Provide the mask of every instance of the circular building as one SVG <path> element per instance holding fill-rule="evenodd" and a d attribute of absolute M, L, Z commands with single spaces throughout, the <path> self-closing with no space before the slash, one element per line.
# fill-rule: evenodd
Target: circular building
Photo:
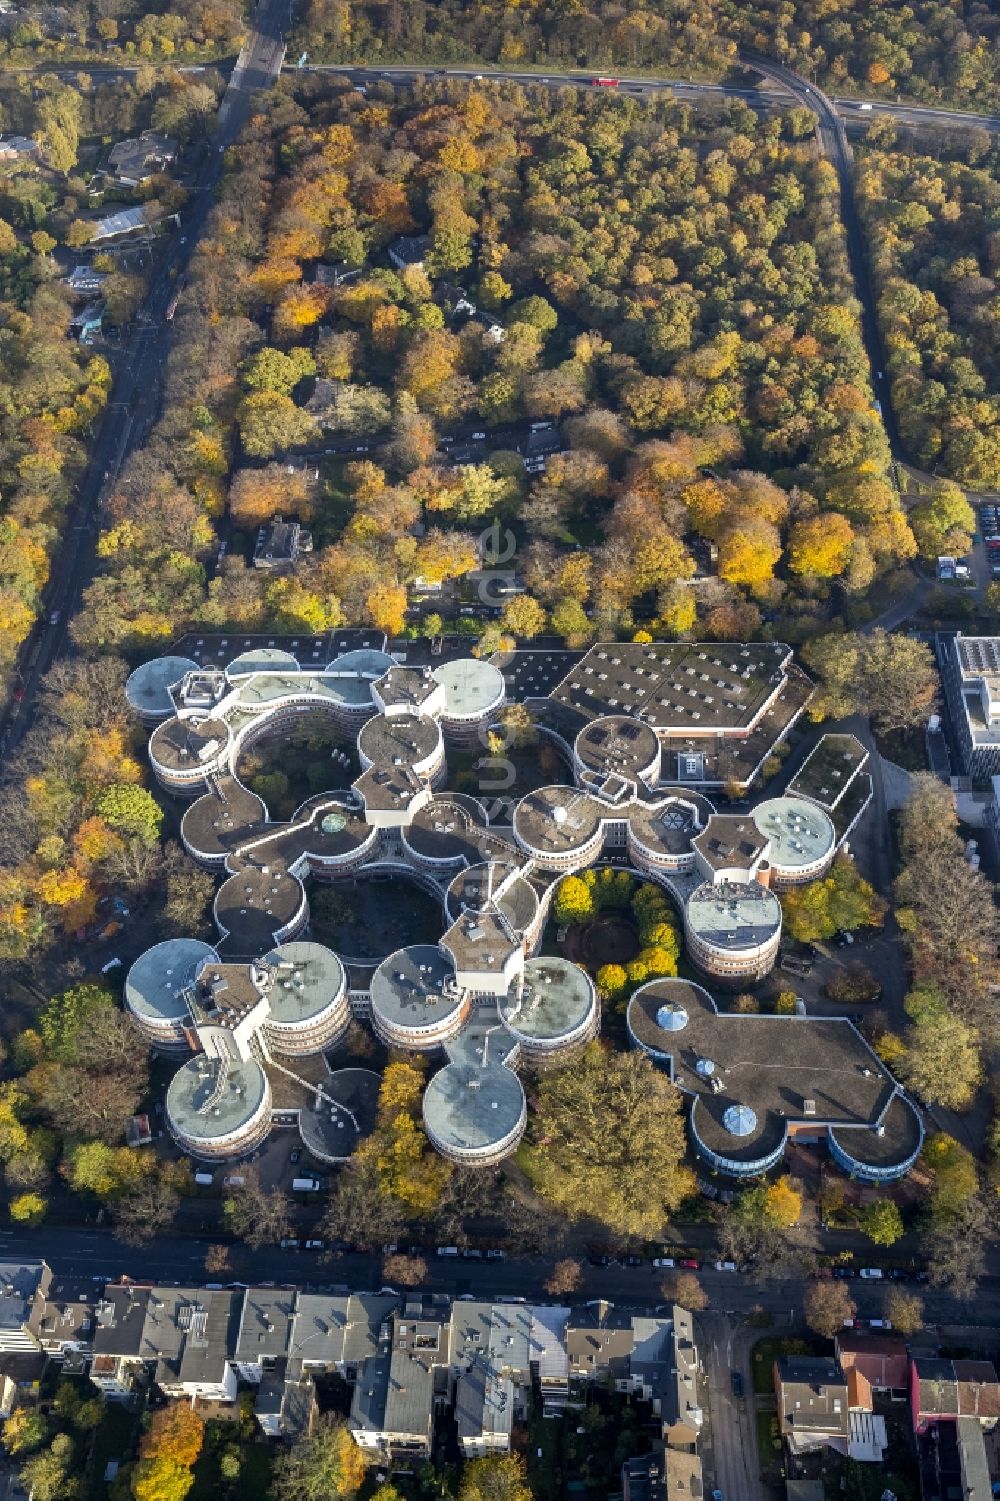
<path fill-rule="evenodd" d="M 372 686 L 395 665 L 391 656 L 384 652 L 368 648 L 359 648 L 342 654 L 326 667 L 319 679 L 321 694 L 314 695 L 323 701 L 316 706 L 328 706 L 337 723 L 346 728 L 357 727 L 376 709 Z"/>
<path fill-rule="evenodd" d="M 660 872 L 683 873 L 691 870 L 695 862 L 693 841 L 706 827 L 715 810 L 710 801 L 697 792 L 687 789 L 671 789 L 656 803 L 637 803 L 628 809 L 627 841 L 630 860 L 637 869 L 653 874 Z"/>
<path fill-rule="evenodd" d="M 186 796 L 193 796 L 206 790 L 211 776 L 221 770 L 227 770 L 232 749 L 230 728 L 223 719 L 209 715 L 201 719 L 172 717 L 160 723 L 149 739 L 150 764 L 157 779 L 167 790 Z"/>
<path fill-rule="evenodd" d="M 591 864 L 599 855 L 604 837 L 602 810 L 593 798 L 571 786 L 552 784 L 528 793 L 518 804 L 513 817 L 513 831 L 519 846 L 534 859 L 540 869 L 555 872 L 570 872 Z"/>
<path fill-rule="evenodd" d="M 491 909 L 498 912 L 504 925 L 515 935 L 523 935 L 525 944 L 532 945 L 540 934 L 544 916 L 536 892 L 527 879 L 521 875 L 518 867 L 505 860 L 491 860 L 473 866 L 459 873 L 450 884 L 445 899 L 445 914 L 448 922 L 454 923 L 465 913 L 476 913 Z"/>
<path fill-rule="evenodd" d="M 446 768 L 441 728 L 435 720 L 423 714 L 404 711 L 390 714 L 378 713 L 366 721 L 358 736 L 358 752 L 362 770 L 373 767 L 389 769 L 405 765 L 423 781 L 432 784 L 440 780 Z"/>
<path fill-rule="evenodd" d="M 241 856 L 234 859 L 235 871 L 217 890 L 213 906 L 213 913 L 217 928 L 226 940 L 228 953 L 250 959 L 256 957 L 264 948 L 296 938 L 303 929 L 309 917 L 308 903 L 302 882 L 288 871 L 283 862 L 276 858 L 269 864 L 259 863 L 249 857 Z"/>
<path fill-rule="evenodd" d="M 474 741 L 479 730 L 493 721 L 503 705 L 505 698 L 505 682 L 501 670 L 489 662 L 472 658 L 461 658 L 438 665 L 433 672 L 433 677 L 445 689 L 445 705 L 440 717 L 443 730 L 449 741 L 455 744 L 468 744 Z"/>
<path fill-rule="evenodd" d="M 487 815 L 478 800 L 466 794 L 448 792 L 436 796 L 415 812 L 411 821 L 400 829 L 400 837 L 408 858 L 416 865 L 444 877 L 463 866 L 479 863 L 488 828 Z"/>
<path fill-rule="evenodd" d="M 471 1007 L 470 999 L 456 984 L 452 965 L 435 945 L 419 944 L 397 950 L 380 964 L 372 977 L 370 989 L 372 1024 L 378 1036 L 388 1046 L 417 1052 L 434 1051 L 459 1032 L 467 1021 Z"/>
<path fill-rule="evenodd" d="M 271 1128 L 271 1092 L 266 1074 L 256 1061 L 225 1066 L 201 1053 L 183 1065 L 171 1080 L 166 1097 L 166 1119 L 169 1130 L 180 1148 L 201 1160 L 216 1161 L 241 1157 L 256 1149 L 266 1138 Z"/>
<path fill-rule="evenodd" d="M 785 1152 L 789 1135 L 786 1121 L 769 1110 L 762 1118 L 751 1106 L 725 1092 L 697 1094 L 691 1105 L 690 1130 L 697 1153 L 714 1169 L 730 1177 L 745 1178 L 760 1175 L 777 1166 Z"/>
<path fill-rule="evenodd" d="M 769 843 L 769 860 L 772 884 L 779 889 L 813 880 L 824 874 L 832 862 L 836 845 L 836 833 L 829 815 L 814 803 L 795 796 L 783 796 L 763 801 L 753 809 L 751 816 L 756 827 Z"/>
<path fill-rule="evenodd" d="M 501 1063 L 474 1064 L 454 1062 L 440 1069 L 427 1084 L 423 1099 L 423 1120 L 428 1139 L 438 1152 L 450 1160 L 466 1166 L 488 1166 L 500 1162 L 516 1149 L 526 1126 L 526 1102 L 523 1088 L 516 1074 Z"/>
<path fill-rule="evenodd" d="M 312 1156 L 325 1163 L 338 1163 L 348 1159 L 362 1140 L 372 1133 L 375 1124 L 381 1076 L 372 1070 L 360 1068 L 344 1068 L 333 1072 L 322 1086 L 322 1095 L 313 1096 L 311 1102 L 300 1109 L 298 1120 L 299 1131 L 303 1144 Z"/>
<path fill-rule="evenodd" d="M 348 1027 L 351 1017 L 345 970 L 337 955 L 321 944 L 301 940 L 282 944 L 263 957 L 259 965 L 269 976 L 268 989 L 269 1014 L 264 1030 L 269 1049 L 280 1055 L 290 1056 L 314 1054 L 337 1043 Z"/>
<path fill-rule="evenodd" d="M 125 686 L 126 699 L 130 707 L 145 724 L 152 726 L 171 716 L 176 710 L 169 690 L 190 672 L 197 671 L 197 664 L 191 659 L 179 656 L 168 656 L 153 659 L 139 666 L 130 674 Z"/>
<path fill-rule="evenodd" d="M 643 722 L 627 715 L 606 715 L 591 721 L 577 734 L 573 754 L 574 772 L 578 779 L 588 777 L 603 780 L 610 775 L 651 787 L 660 776 L 661 749 L 659 740 L 654 730 Z"/>
<path fill-rule="evenodd" d="M 581 967 L 563 958 L 546 956 L 527 960 L 522 977 L 515 981 L 500 1008 L 501 1017 L 508 1031 L 518 1043 L 521 1059 L 528 1068 L 541 1069 L 565 1065 L 598 1033 L 600 1026 L 600 1008 L 595 988 L 589 975 Z"/>
<path fill-rule="evenodd" d="M 659 1065 L 667 1065 L 672 1075 L 676 1072 L 675 1059 L 689 1047 L 691 1018 L 715 1012 L 715 1005 L 709 994 L 700 986 L 682 979 L 670 977 L 648 982 L 635 991 L 628 1004 L 626 1022 L 630 1045 L 642 1051 Z"/>
<path fill-rule="evenodd" d="M 231 678 L 259 673 L 274 672 L 283 674 L 300 672 L 301 668 L 297 658 L 292 654 L 281 649 L 262 647 L 246 651 L 233 659 L 226 668 L 227 676 Z"/>
<path fill-rule="evenodd" d="M 690 955 L 698 967 L 724 984 L 734 985 L 763 978 L 772 968 L 779 950 L 782 918 L 780 904 L 775 894 L 755 881 L 744 882 L 724 881 L 716 884 L 704 882 L 690 894 L 684 908 L 685 938 Z"/>
<path fill-rule="evenodd" d="M 188 1052 L 185 1028 L 191 1020 L 185 993 L 194 984 L 204 964 L 220 962 L 217 953 L 209 944 L 190 938 L 174 938 L 155 944 L 134 961 L 126 978 L 124 990 L 125 1003 L 143 1036 L 150 1045 L 163 1052 Z"/>

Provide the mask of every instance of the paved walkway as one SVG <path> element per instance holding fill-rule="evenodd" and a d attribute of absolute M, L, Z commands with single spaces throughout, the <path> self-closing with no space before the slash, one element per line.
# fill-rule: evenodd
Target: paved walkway
<path fill-rule="evenodd" d="M 907 803 L 912 793 L 913 774 L 883 757 L 881 761 L 886 807 L 889 811 L 897 811 Z"/>

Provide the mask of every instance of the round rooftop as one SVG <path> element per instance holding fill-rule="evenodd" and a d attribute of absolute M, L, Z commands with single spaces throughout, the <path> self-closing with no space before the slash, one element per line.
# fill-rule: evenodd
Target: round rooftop
<path fill-rule="evenodd" d="M 155 1022 L 172 1022 L 184 1019 L 189 1012 L 182 991 L 194 982 L 199 971 L 206 962 L 219 962 L 217 953 L 210 945 L 196 939 L 183 937 L 170 939 L 156 944 L 135 959 L 124 982 L 126 1006 L 137 1016 Z"/>
<path fill-rule="evenodd" d="M 589 975 L 577 965 L 561 957 L 546 956 L 529 959 L 524 966 L 523 983 L 516 979 L 501 1006 L 501 1015 L 509 1030 L 528 1039 L 551 1041 L 576 1032 L 592 1014 L 596 1001 L 595 989 Z"/>
<path fill-rule="evenodd" d="M 529 881 L 518 873 L 518 868 L 507 861 L 497 860 L 478 864 L 460 872 L 450 883 L 446 896 L 446 912 L 449 922 L 457 921 L 464 911 L 482 911 L 492 900 L 516 931 L 525 931 L 537 915 L 538 899 Z"/>
<path fill-rule="evenodd" d="M 340 997 L 345 983 L 344 968 L 336 953 L 320 944 L 309 941 L 290 941 L 273 949 L 259 962 L 273 971 L 274 978 L 268 994 L 270 1006 L 270 1020 L 278 1024 L 291 1025 L 308 1021 L 321 1014 Z"/>
<path fill-rule="evenodd" d="M 300 665 L 295 655 L 280 649 L 264 647 L 243 652 L 230 662 L 226 672 L 230 676 L 272 671 L 283 672 L 300 672 Z"/>
<path fill-rule="evenodd" d="M 318 1100 L 311 1098 L 311 1103 L 302 1106 L 299 1115 L 299 1132 L 304 1145 L 317 1158 L 324 1161 L 339 1161 L 348 1159 L 360 1142 L 374 1130 L 381 1076 L 376 1071 L 360 1068 L 344 1068 L 333 1072 L 322 1084 L 328 1099 Z"/>
<path fill-rule="evenodd" d="M 471 716 L 484 713 L 502 702 L 505 690 L 504 676 L 497 667 L 487 661 L 471 658 L 460 658 L 441 664 L 434 669 L 433 676 L 445 689 L 445 716 Z"/>
<path fill-rule="evenodd" d="M 733 1136 L 743 1138 L 752 1136 L 757 1131 L 757 1115 L 752 1108 L 744 1104 L 732 1104 L 725 1109 L 723 1116 L 723 1127 Z"/>
<path fill-rule="evenodd" d="M 436 1030 L 463 1007 L 463 995 L 457 988 L 450 994 L 444 988 L 454 983 L 454 969 L 436 945 L 416 944 L 397 950 L 380 964 L 372 976 L 370 992 L 373 1013 L 383 1018 L 390 1027 L 409 1030 L 430 1029 Z"/>
<path fill-rule="evenodd" d="M 503 1143 L 515 1133 L 524 1120 L 526 1111 L 524 1091 L 518 1076 L 502 1064 L 449 1063 L 437 1072 L 428 1083 L 423 1098 L 423 1114 L 428 1133 L 444 1150 L 459 1153 L 484 1152 Z"/>
<path fill-rule="evenodd" d="M 137 667 L 128 677 L 125 687 L 126 701 L 139 714 L 150 717 L 167 717 L 175 711 L 169 690 L 189 672 L 197 670 L 197 664 L 191 659 L 179 655 L 156 658 Z"/>
<path fill-rule="evenodd" d="M 488 819 L 482 806 L 474 797 L 459 793 L 443 793 L 434 797 L 415 813 L 411 822 L 404 831 L 405 842 L 417 855 L 440 860 L 469 858 L 476 849 L 482 833 L 488 826 Z"/>
<path fill-rule="evenodd" d="M 759 947 L 770 941 L 781 928 L 781 905 L 775 894 L 755 881 L 743 882 L 702 883 L 688 898 L 685 909 L 685 917 L 691 933 L 708 945 L 723 950 L 738 950 Z"/>
<path fill-rule="evenodd" d="M 650 726 L 628 715 L 606 715 L 593 720 L 582 729 L 576 739 L 575 752 L 580 763 L 589 770 L 600 773 L 616 773 L 630 780 L 659 764 L 660 742 Z"/>
<path fill-rule="evenodd" d="M 383 713 L 375 715 L 364 724 L 358 738 L 359 752 L 377 768 L 388 768 L 397 765 L 418 765 L 428 760 L 436 752 L 441 740 L 440 727 L 433 718 L 417 713 L 405 712 L 388 715 Z"/>
<path fill-rule="evenodd" d="M 216 1064 L 202 1054 L 189 1060 L 174 1075 L 167 1090 L 166 1105 L 169 1118 L 179 1133 L 192 1140 L 216 1141 L 244 1131 L 258 1115 L 268 1095 L 268 1082 L 260 1065 L 254 1060 L 228 1067 L 224 1085 L 214 1103 L 209 1104 L 216 1090 Z"/>
<path fill-rule="evenodd" d="M 689 1018 L 687 1010 L 678 1002 L 668 1002 L 657 1009 L 655 1018 L 657 1026 L 666 1032 L 674 1033 L 682 1031 L 688 1024 Z"/>
<path fill-rule="evenodd" d="M 763 801 L 752 810 L 751 817 L 759 832 L 770 841 L 770 859 L 774 866 L 788 868 L 810 866 L 831 855 L 837 839 L 834 826 L 827 813 L 808 800 L 794 796 L 782 796 Z"/>
<path fill-rule="evenodd" d="M 181 719 L 172 717 L 157 726 L 150 738 L 149 747 L 151 755 L 158 764 L 169 771 L 196 772 L 201 768 L 212 769 L 231 740 L 231 729 L 223 719 L 208 717 L 196 722 L 191 718 Z"/>
<path fill-rule="evenodd" d="M 551 784 L 525 794 L 515 809 L 513 824 L 517 839 L 530 849 L 553 855 L 566 854 L 586 844 L 597 832 L 601 819 L 601 810 L 593 798 L 571 786 L 563 784 Z"/>

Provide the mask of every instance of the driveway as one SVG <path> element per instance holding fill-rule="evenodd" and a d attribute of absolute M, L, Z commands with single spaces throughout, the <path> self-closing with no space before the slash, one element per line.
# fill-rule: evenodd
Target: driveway
<path fill-rule="evenodd" d="M 705 1421 L 699 1450 L 702 1455 L 706 1496 L 718 1487 L 726 1501 L 771 1501 L 771 1492 L 760 1482 L 756 1440 L 750 1348 L 759 1331 L 748 1329 L 739 1318 L 732 1318 L 724 1312 L 711 1310 L 696 1316 L 697 1340 L 705 1378 Z M 735 1369 L 743 1375 L 744 1397 L 736 1400 L 732 1395 L 731 1373 Z"/>

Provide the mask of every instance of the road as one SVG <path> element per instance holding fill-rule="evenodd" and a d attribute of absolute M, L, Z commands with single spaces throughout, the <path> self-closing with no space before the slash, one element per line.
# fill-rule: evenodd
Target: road
<path fill-rule="evenodd" d="M 594 87 L 594 73 L 501 70 L 485 64 L 483 73 L 475 67 L 442 67 L 432 64 L 388 64 L 375 68 L 359 64 L 298 64 L 293 62 L 285 64 L 285 71 L 321 72 L 344 75 L 353 81 L 369 83 L 379 79 L 408 82 L 418 78 L 439 77 L 467 81 L 508 81 L 526 85 L 557 87 Z M 891 101 L 837 98 L 831 102 L 846 121 L 863 124 L 869 113 L 887 115 L 902 123 L 950 128 L 977 128 L 1000 134 L 1000 117 Z M 780 103 L 773 93 L 758 88 L 677 78 L 617 74 L 618 89 L 633 93 L 667 91 L 680 98 L 703 96 L 742 98 L 759 106 Z"/>
<path fill-rule="evenodd" d="M 278 78 L 284 54 L 282 30 L 289 20 L 290 0 L 260 0 L 249 36 L 221 100 L 217 120 L 183 214 L 181 232 L 164 241 L 152 283 L 136 319 L 122 344 L 110 398 L 93 443 L 90 459 L 59 550 L 53 560 L 45 610 L 22 649 L 18 693 L 0 739 L 0 755 L 9 757 L 32 722 L 40 681 L 65 646 L 68 627 L 82 590 L 93 575 L 101 498 L 113 483 L 129 454 L 142 443 L 159 413 L 161 381 L 169 350 L 170 325 L 166 312 L 187 268 L 213 206 L 214 192 L 223 170 L 225 149 L 235 142 L 248 118 L 253 94 Z"/>

